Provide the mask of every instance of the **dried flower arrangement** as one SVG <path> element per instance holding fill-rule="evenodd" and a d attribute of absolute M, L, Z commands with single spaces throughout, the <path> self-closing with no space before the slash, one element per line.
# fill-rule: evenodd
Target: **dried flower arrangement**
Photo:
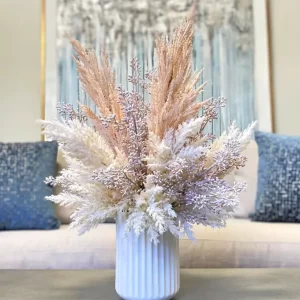
<path fill-rule="evenodd" d="M 217 118 L 218 109 L 226 104 L 223 98 L 213 99 L 202 102 L 197 101 L 197 96 L 203 92 L 204 84 L 196 88 L 202 72 L 193 73 L 191 67 L 191 58 L 193 35 L 193 20 L 187 19 L 174 32 L 171 38 L 158 38 L 156 42 L 158 69 L 148 73 L 145 78 L 141 78 L 139 63 L 135 58 L 131 63 L 132 73 L 128 80 L 132 86 L 131 92 L 115 87 L 114 74 L 110 68 L 108 56 L 103 52 L 99 64 L 95 52 L 84 49 L 78 41 L 72 40 L 73 47 L 77 53 L 76 62 L 80 80 L 85 91 L 98 107 L 96 113 L 86 106 L 80 105 L 81 111 L 76 113 L 70 105 L 61 106 L 58 112 L 65 117 L 62 121 L 42 121 L 44 133 L 48 139 L 57 140 L 63 153 L 68 166 L 57 178 L 47 178 L 47 182 L 55 186 L 60 185 L 63 189 L 62 193 L 48 197 L 51 201 L 67 206 L 75 206 L 76 210 L 72 216 L 72 227 L 80 227 L 81 234 L 109 218 L 115 217 L 120 213 L 127 213 L 127 230 L 133 230 L 137 235 L 146 230 L 152 240 L 156 242 L 159 235 L 169 230 L 175 236 L 186 234 L 192 239 L 192 224 L 201 224 L 216 227 L 225 226 L 226 220 L 238 204 L 238 195 L 245 187 L 244 183 L 228 184 L 223 178 L 236 168 L 244 166 L 246 158 L 242 153 L 251 139 L 254 123 L 242 132 L 233 123 L 226 132 L 218 138 L 204 131 L 207 124 Z M 147 92 L 151 95 L 151 102 L 146 101 L 142 95 Z"/>

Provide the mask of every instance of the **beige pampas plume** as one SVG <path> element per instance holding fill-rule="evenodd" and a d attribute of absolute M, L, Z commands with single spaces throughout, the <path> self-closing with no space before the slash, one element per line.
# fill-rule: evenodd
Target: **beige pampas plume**
<path fill-rule="evenodd" d="M 115 86 L 115 81 L 114 74 L 110 66 L 108 56 L 106 52 L 102 51 L 100 58 L 100 62 L 99 63 L 95 52 L 84 48 L 78 40 L 71 39 L 71 43 L 77 55 L 74 59 L 76 63 L 79 79 L 84 90 L 96 105 L 102 117 L 106 118 L 113 114 L 117 123 L 121 122 L 123 115 L 121 107 L 118 100 L 119 96 Z M 103 125 L 99 117 L 88 107 L 81 104 L 80 107 L 85 116 L 88 117 L 100 135 L 104 137 L 113 150 L 122 148 L 121 143 L 122 143 L 122 139 L 126 133 L 122 132 L 122 136 L 114 126 L 106 127 Z"/>
<path fill-rule="evenodd" d="M 119 149 L 123 146 L 121 146 L 122 140 L 120 135 L 116 130 L 115 131 L 113 126 L 105 127 L 102 123 L 98 116 L 88 107 L 84 105 L 80 104 L 80 107 L 83 113 L 91 122 L 97 131 L 99 135 L 103 137 L 111 148 L 114 153 L 117 154 L 116 149 Z"/>
<path fill-rule="evenodd" d="M 78 56 L 74 57 L 77 67 L 80 82 L 82 83 L 83 88 L 90 98 L 94 101 L 102 116 L 106 117 L 112 114 L 116 115 L 116 120 L 119 121 L 122 119 L 122 111 L 118 101 L 118 93 L 115 86 L 115 79 L 114 74 L 110 66 L 107 53 L 103 51 L 100 56 L 100 63 L 98 63 L 97 56 L 94 51 L 87 50 L 77 40 L 71 39 L 71 43 Z"/>
<path fill-rule="evenodd" d="M 151 101 L 149 120 L 149 129 L 162 138 L 167 130 L 172 129 L 177 129 L 180 124 L 188 120 L 197 116 L 203 103 L 196 102 L 196 98 L 203 90 L 205 83 L 196 88 L 194 87 L 199 81 L 202 71 L 193 73 L 191 69 L 191 61 L 192 51 L 194 16 L 196 4 L 195 2 L 188 18 L 173 32 L 170 38 L 156 38 L 157 64 L 157 74 L 154 74 L 150 85 Z"/>

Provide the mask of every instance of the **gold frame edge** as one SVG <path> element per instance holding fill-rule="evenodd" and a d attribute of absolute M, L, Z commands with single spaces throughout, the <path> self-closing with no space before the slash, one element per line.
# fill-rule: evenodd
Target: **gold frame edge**
<path fill-rule="evenodd" d="M 43 121 L 45 117 L 46 87 L 46 0 L 41 0 L 41 11 L 40 32 L 40 64 L 41 68 L 40 75 L 40 96 L 41 100 L 40 107 L 40 116 Z M 41 134 L 41 140 L 44 141 L 44 136 L 45 135 Z"/>

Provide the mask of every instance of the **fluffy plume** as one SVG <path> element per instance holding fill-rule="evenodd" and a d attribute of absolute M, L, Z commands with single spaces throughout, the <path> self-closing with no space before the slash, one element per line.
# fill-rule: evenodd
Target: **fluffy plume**
<path fill-rule="evenodd" d="M 115 88 L 115 78 L 109 64 L 108 56 L 106 52 L 102 52 L 100 58 L 100 64 L 98 64 L 96 53 L 93 51 L 88 50 L 82 47 L 78 41 L 72 39 L 71 43 L 78 56 L 74 57 L 77 67 L 80 82 L 81 82 L 84 90 L 94 102 L 98 108 L 103 117 L 107 117 L 112 114 L 116 116 L 116 120 L 119 121 L 122 119 L 122 111 L 119 103 L 118 102 L 118 94 Z"/>
<path fill-rule="evenodd" d="M 108 166 L 111 164 L 114 158 L 113 151 L 102 137 L 91 127 L 75 119 L 61 122 L 59 121 L 43 121 L 44 133 L 50 140 L 56 140 L 59 144 L 62 151 L 85 165 L 90 165 L 95 167 Z"/>
<path fill-rule="evenodd" d="M 159 236 L 168 230 L 177 237 L 185 233 L 192 239 L 192 224 L 199 224 L 215 227 L 225 226 L 226 220 L 238 204 L 238 196 L 245 186 L 244 182 L 230 185 L 223 180 L 224 176 L 236 168 L 243 167 L 246 159 L 242 153 L 250 140 L 255 124 L 250 125 L 246 130 L 240 132 L 235 123 L 218 138 L 207 132 L 206 125 L 217 118 L 219 109 L 225 105 L 224 98 L 213 99 L 199 103 L 196 99 L 203 89 L 204 85 L 195 88 L 202 72 L 193 73 L 191 69 L 191 57 L 193 33 L 193 22 L 189 18 L 173 34 L 171 38 L 160 38 L 156 41 L 158 62 L 157 71 L 148 73 L 145 80 L 141 78 L 139 62 L 134 58 L 131 63 L 132 73 L 128 79 L 132 86 L 132 91 L 126 91 L 121 88 L 116 89 L 113 73 L 109 65 L 107 55 L 103 52 L 99 64 L 95 53 L 85 49 L 77 41 L 71 40 L 77 55 L 76 62 L 80 80 L 85 91 L 97 106 L 96 112 L 85 106 L 80 105 L 80 111 L 76 111 L 69 105 L 64 105 L 58 109 L 63 121 L 43 121 L 44 133 L 48 138 L 58 141 L 68 166 L 57 178 L 47 178 L 46 182 L 55 186 L 60 185 L 64 191 L 58 195 L 47 198 L 62 205 L 77 207 L 73 215 L 72 227 L 79 227 L 82 234 L 107 219 L 122 213 L 127 217 L 126 231 L 132 230 L 138 235 L 146 230 L 153 242 L 157 242 Z M 151 95 L 151 102 L 147 104 L 142 95 L 147 89 Z M 199 109 L 203 112 L 199 118 Z"/>
<path fill-rule="evenodd" d="M 197 116 L 203 103 L 196 101 L 197 96 L 203 91 L 204 83 L 195 89 L 195 86 L 199 81 L 202 71 L 193 73 L 191 69 L 192 42 L 193 40 L 193 20 L 187 19 L 181 26 L 176 29 L 171 39 L 165 38 L 157 38 L 156 44 L 158 64 L 157 73 L 153 74 L 149 89 L 151 94 L 151 108 L 149 116 L 149 127 L 151 131 L 162 138 L 167 131 L 171 129 L 176 130 L 180 124 L 188 120 Z"/>

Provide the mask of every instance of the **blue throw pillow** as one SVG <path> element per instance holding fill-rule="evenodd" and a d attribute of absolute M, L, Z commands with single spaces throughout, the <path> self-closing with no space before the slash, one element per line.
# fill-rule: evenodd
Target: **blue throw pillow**
<path fill-rule="evenodd" d="M 52 188 L 44 183 L 46 176 L 55 176 L 57 152 L 58 147 L 56 142 L 38 142 L 34 143 L 0 143 L 0 230 L 38 229 L 54 229 L 58 228 L 60 224 L 55 214 L 55 206 L 49 201 L 45 200 L 45 196 L 52 195 Z"/>
<path fill-rule="evenodd" d="M 296 137 L 260 132 L 256 132 L 255 138 L 258 145 L 259 153 L 258 182 L 257 190 L 256 209 L 255 213 L 250 217 L 256 221 L 281 222 L 300 222 L 300 137 Z"/>

